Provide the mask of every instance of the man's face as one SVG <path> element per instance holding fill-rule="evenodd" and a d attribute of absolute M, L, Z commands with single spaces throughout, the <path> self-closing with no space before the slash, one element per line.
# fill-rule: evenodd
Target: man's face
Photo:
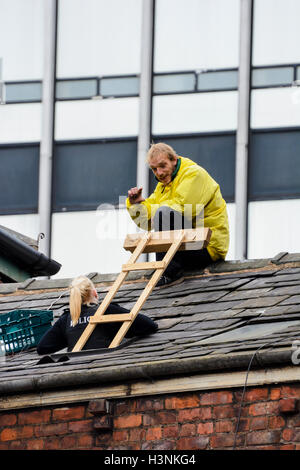
<path fill-rule="evenodd" d="M 162 153 L 158 155 L 153 157 L 152 157 L 148 164 L 156 177 L 161 183 L 165 185 L 171 182 L 172 173 L 175 169 L 177 162 L 177 158 L 173 161 L 169 159 L 168 155 Z"/>

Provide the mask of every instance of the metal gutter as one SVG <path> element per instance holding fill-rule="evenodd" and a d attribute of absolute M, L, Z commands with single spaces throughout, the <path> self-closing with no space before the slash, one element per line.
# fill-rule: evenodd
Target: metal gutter
<path fill-rule="evenodd" d="M 165 379 L 199 373 L 241 370 L 247 371 L 247 370 L 252 359 L 252 369 L 261 369 L 268 367 L 281 365 L 292 365 L 291 358 L 292 348 L 284 348 L 268 351 L 250 351 L 238 353 L 230 355 L 219 355 L 215 354 L 197 358 L 183 359 L 176 359 L 152 362 L 147 362 L 137 365 L 133 364 L 125 366 L 119 366 L 103 368 L 98 369 L 94 367 L 91 369 L 84 368 L 78 371 L 55 372 L 56 364 L 52 364 L 53 372 L 49 371 L 49 364 L 46 365 L 48 373 L 37 377 L 31 376 L 19 379 L 6 380 L 0 383 L 0 393 L 2 396 L 19 393 L 49 391 L 55 389 L 63 389 L 81 387 L 85 387 L 91 385 L 106 385 L 116 383 L 125 383 L 134 380 L 147 379 L 151 381 L 155 381 L 162 377 Z M 70 358 L 73 356 L 68 354 Z"/>
<path fill-rule="evenodd" d="M 49 258 L 13 235 L 0 228 L 0 255 L 7 259 L 20 268 L 23 269 L 32 276 L 54 275 L 60 270 L 61 264 Z"/>

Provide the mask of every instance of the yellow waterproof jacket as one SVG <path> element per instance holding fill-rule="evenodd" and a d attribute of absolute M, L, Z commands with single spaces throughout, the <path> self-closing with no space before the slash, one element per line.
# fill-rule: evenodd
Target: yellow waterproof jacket
<path fill-rule="evenodd" d="M 229 227 L 226 203 L 222 196 L 219 186 L 215 180 L 210 176 L 206 170 L 188 158 L 180 157 L 179 168 L 173 180 L 167 185 L 158 182 L 154 192 L 140 204 L 130 204 L 128 197 L 126 202 L 127 208 L 131 217 L 139 227 L 147 230 L 151 230 L 151 220 L 160 206 L 168 206 L 179 212 L 183 212 L 185 217 L 191 220 L 193 227 L 209 227 L 212 231 L 212 235 L 209 243 L 207 249 L 213 261 L 220 259 L 225 259 L 229 245 Z"/>

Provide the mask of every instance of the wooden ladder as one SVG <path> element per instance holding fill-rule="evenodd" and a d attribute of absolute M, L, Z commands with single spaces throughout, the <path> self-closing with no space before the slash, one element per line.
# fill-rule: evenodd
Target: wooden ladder
<path fill-rule="evenodd" d="M 100 305 L 86 327 L 81 336 L 73 348 L 72 352 L 81 351 L 84 346 L 97 325 L 97 324 L 113 322 L 121 322 L 122 324 L 114 339 L 108 347 L 113 348 L 119 346 L 124 337 L 144 304 L 177 251 L 187 250 L 197 250 L 206 247 L 211 237 L 211 230 L 207 228 L 200 228 L 198 229 L 188 229 L 160 232 L 148 232 L 141 234 L 135 234 L 127 235 L 124 244 L 124 248 L 132 253 L 127 264 L 122 265 L 122 270 L 111 287 Z M 104 315 L 110 303 L 125 280 L 128 273 L 135 270 L 155 270 L 130 313 Z M 151 252 L 166 252 L 163 260 L 154 262 L 136 262 L 141 254 Z"/>

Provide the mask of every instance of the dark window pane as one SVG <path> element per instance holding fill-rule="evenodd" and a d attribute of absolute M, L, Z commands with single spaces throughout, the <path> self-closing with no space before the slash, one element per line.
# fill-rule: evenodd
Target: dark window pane
<path fill-rule="evenodd" d="M 153 89 L 154 93 L 173 93 L 178 92 L 193 91 L 195 88 L 195 75 L 191 73 L 190 74 L 186 73 L 187 74 L 174 74 L 158 75 L 154 77 L 153 85 Z"/>
<path fill-rule="evenodd" d="M 274 131 L 272 132 L 252 132 L 250 144 L 249 175 L 249 199 L 256 200 L 296 197 L 300 197 L 300 156 L 299 152 L 300 146 L 300 131 Z"/>
<path fill-rule="evenodd" d="M 216 180 L 220 187 L 224 199 L 228 202 L 234 201 L 235 160 L 235 134 L 228 134 L 226 135 L 208 135 L 188 137 L 155 138 L 155 143 L 162 141 L 172 146 L 178 155 L 192 159 L 206 170 Z M 153 191 L 157 183 L 151 171 L 150 176 L 150 190 Z"/>
<path fill-rule="evenodd" d="M 298 66 L 297 69 L 297 80 L 300 80 L 300 66 Z"/>
<path fill-rule="evenodd" d="M 120 77 L 118 78 L 102 78 L 100 82 L 100 95 L 105 97 L 110 96 L 137 96 L 139 93 L 139 77 Z"/>
<path fill-rule="evenodd" d="M 254 87 L 275 86 L 291 84 L 293 80 L 293 67 L 275 67 L 273 68 L 266 68 L 256 69 L 252 70 L 252 86 Z"/>
<path fill-rule="evenodd" d="M 88 79 L 84 80 L 72 80 L 56 81 L 56 99 L 68 99 L 85 98 L 89 98 L 97 95 L 97 79 Z"/>
<path fill-rule="evenodd" d="M 198 75 L 198 79 L 197 86 L 198 90 L 202 91 L 207 90 L 217 90 L 236 89 L 238 85 L 238 71 L 217 71 L 215 72 L 203 72 Z"/>
<path fill-rule="evenodd" d="M 29 213 L 36 212 L 38 205 L 39 149 L 39 145 L 26 146 L 0 147 L 0 214 L 21 213 Z"/>
<path fill-rule="evenodd" d="M 42 84 L 37 82 L 33 83 L 5 83 L 5 99 L 6 103 L 14 102 L 33 101 L 41 101 L 42 97 Z"/>
<path fill-rule="evenodd" d="M 118 205 L 120 196 L 127 196 L 128 189 L 136 185 L 136 167 L 137 145 L 136 140 L 99 142 L 56 144 L 55 148 L 54 169 L 54 211 L 73 210 L 83 210 L 96 209 L 99 205 L 105 203 Z"/>

